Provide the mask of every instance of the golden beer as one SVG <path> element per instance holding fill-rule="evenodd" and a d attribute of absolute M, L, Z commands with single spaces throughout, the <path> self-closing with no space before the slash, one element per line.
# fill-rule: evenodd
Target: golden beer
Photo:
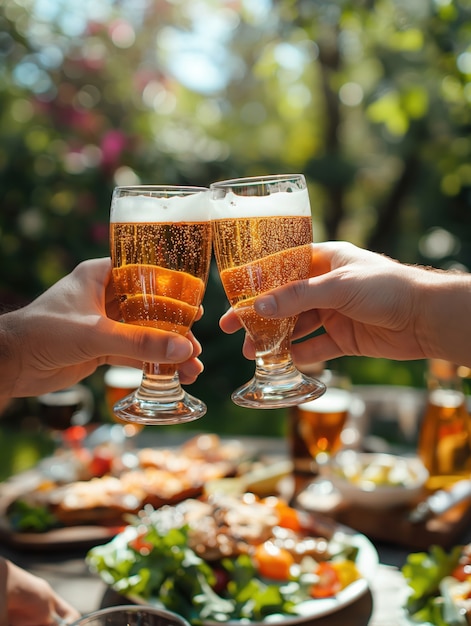
<path fill-rule="evenodd" d="M 214 251 L 222 283 L 229 301 L 251 340 L 255 350 L 255 372 L 253 378 L 233 393 L 231 397 L 236 404 L 251 408 L 284 408 L 320 396 L 326 388 L 323 384 L 302 374 L 294 365 L 291 354 L 291 339 L 297 317 L 293 316 L 282 319 L 266 319 L 255 312 L 254 301 L 256 297 L 279 286 L 309 278 L 311 265 L 312 221 L 308 190 L 304 176 L 300 173 L 243 178 L 213 183 L 210 188 L 211 195 Z"/>
<path fill-rule="evenodd" d="M 144 426 L 141 424 L 131 424 L 124 420 L 120 419 L 114 412 L 113 408 L 116 403 L 138 388 L 142 379 L 142 370 L 124 366 L 110 366 L 106 371 L 104 376 L 105 396 L 106 405 L 109 416 L 112 420 L 122 425 L 126 437 L 131 437 L 137 434 Z"/>
<path fill-rule="evenodd" d="M 199 312 L 207 281 L 211 257 L 211 235 L 210 208 L 207 188 L 197 187 L 154 185 L 139 185 L 114 188 L 110 216 L 110 248 L 112 260 L 112 278 L 123 321 L 127 324 L 152 327 L 167 332 L 187 335 Z M 146 362 L 143 366 L 143 376 L 139 387 L 114 405 L 114 413 L 118 418 L 140 424 L 165 424 L 192 421 L 203 416 L 207 410 L 205 404 L 182 390 L 176 364 Z"/>
<path fill-rule="evenodd" d="M 323 396 L 317 400 L 299 405 L 292 410 L 292 445 L 294 452 L 300 445 L 300 440 L 307 449 L 312 459 L 316 459 L 321 455 L 329 455 L 339 450 L 342 444 L 341 435 L 348 416 L 351 400 L 351 396 L 348 391 L 336 388 L 329 388 Z"/>
<path fill-rule="evenodd" d="M 149 326 L 186 335 L 196 316 L 204 294 L 208 274 L 211 243 L 210 222 L 189 224 L 148 224 L 144 223 L 124 224 L 117 223 L 111 224 L 111 251 L 113 262 L 113 280 L 124 320 L 128 323 Z"/>
<path fill-rule="evenodd" d="M 242 323 L 256 345 L 257 349 L 264 353 L 271 351 L 276 347 L 280 348 L 284 339 L 288 340 L 283 349 L 289 350 L 289 339 L 295 324 L 296 318 L 271 319 L 263 318 L 256 313 L 253 307 L 255 297 L 271 289 L 289 282 L 308 278 L 311 260 L 312 223 L 310 217 L 298 216 L 274 216 L 267 218 L 260 217 L 216 220 L 213 224 L 214 246 L 222 283 L 229 301 L 238 315 Z"/>

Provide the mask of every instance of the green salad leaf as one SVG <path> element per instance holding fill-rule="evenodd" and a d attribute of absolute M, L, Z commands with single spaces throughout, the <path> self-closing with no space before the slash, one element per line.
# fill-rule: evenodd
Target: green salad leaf
<path fill-rule="evenodd" d="M 297 564 L 290 570 L 289 579 L 275 580 L 262 577 L 251 555 L 242 553 L 235 556 L 223 556 L 225 551 L 216 551 L 218 559 L 207 561 L 191 548 L 189 522 L 177 507 L 163 507 L 156 510 L 149 508 L 130 520 L 130 524 L 109 543 L 92 548 L 88 553 L 86 559 L 91 570 L 99 574 L 104 582 L 121 594 L 130 597 L 138 597 L 148 602 L 157 604 L 182 615 L 194 626 L 207 622 L 225 623 L 230 620 L 249 622 L 260 621 L 275 615 L 299 615 L 299 605 L 307 601 L 316 602 L 311 595 L 313 586 L 319 582 L 319 577 L 314 573 L 315 565 L 314 557 L 306 556 L 308 563 L 307 570 Z M 339 535 L 332 542 L 330 556 L 343 560 L 358 555 L 347 538 Z M 194 542 L 194 528 L 191 537 Z"/>
<path fill-rule="evenodd" d="M 431 624 L 435 626 L 448 626 L 443 617 L 443 600 L 440 593 L 440 582 L 452 572 L 458 563 L 463 546 L 456 546 L 448 552 L 438 545 L 433 545 L 428 552 L 411 553 L 402 568 L 402 573 L 409 587 L 409 593 L 405 607 L 412 620 L 422 624 Z"/>
<path fill-rule="evenodd" d="M 41 532 L 45 532 L 59 526 L 57 518 L 49 511 L 47 507 L 43 506 L 32 505 L 21 499 L 17 499 L 9 508 L 7 514 L 10 524 L 15 531 L 26 532 L 24 531 Z"/>
<path fill-rule="evenodd" d="M 156 526 L 149 526 L 144 533 L 124 547 L 113 542 L 92 548 L 87 555 L 87 562 L 92 569 L 101 575 L 103 580 L 121 594 L 155 600 L 167 608 L 183 615 L 194 625 L 205 621 L 225 622 L 231 619 L 261 619 L 273 613 L 294 613 L 294 604 L 289 593 L 283 593 L 283 584 L 267 583 L 256 577 L 256 571 L 249 556 L 242 555 L 235 559 L 225 559 L 219 565 L 228 575 L 227 593 L 222 597 L 214 591 L 216 576 L 212 567 L 188 547 L 188 526 L 161 531 Z"/>

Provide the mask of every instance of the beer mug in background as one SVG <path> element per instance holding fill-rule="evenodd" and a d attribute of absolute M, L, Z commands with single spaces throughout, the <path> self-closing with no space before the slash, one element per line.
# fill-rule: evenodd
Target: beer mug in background
<path fill-rule="evenodd" d="M 44 425 L 53 430 L 60 431 L 64 431 L 73 426 L 83 426 L 89 422 L 93 416 L 94 406 L 94 400 L 91 391 L 83 385 L 78 384 L 67 388 L 38 396 L 39 416 Z"/>
<path fill-rule="evenodd" d="M 124 436 L 128 438 L 137 435 L 143 428 L 144 424 L 131 423 L 120 419 L 115 413 L 113 409 L 114 405 L 120 400 L 128 395 L 138 388 L 141 382 L 143 374 L 142 370 L 130 367 L 120 366 L 110 366 L 106 371 L 104 377 L 105 399 L 109 418 L 121 425 Z"/>
<path fill-rule="evenodd" d="M 78 384 L 73 386 L 41 395 L 37 397 L 38 407 L 38 412 L 41 423 L 53 432 L 58 444 L 65 447 L 80 448 L 87 433 L 84 427 L 93 418 L 94 408 L 94 400 L 92 392 L 84 385 Z"/>

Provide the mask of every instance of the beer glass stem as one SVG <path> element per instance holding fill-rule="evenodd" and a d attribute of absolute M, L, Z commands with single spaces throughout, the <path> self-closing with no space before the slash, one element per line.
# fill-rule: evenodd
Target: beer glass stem
<path fill-rule="evenodd" d="M 143 367 L 143 374 L 142 381 L 138 389 L 114 405 L 113 411 L 118 418 L 134 423 L 145 424 L 171 424 L 192 421 L 201 417 L 206 414 L 206 406 L 203 402 L 187 393 L 183 390 L 180 383 L 176 365 L 149 363 L 145 363 Z"/>
<path fill-rule="evenodd" d="M 160 402 L 170 402 L 181 401 L 185 395 L 180 383 L 176 366 L 172 364 L 145 363 L 143 369 L 143 375 L 140 387 L 136 392 L 136 396 L 142 401 L 155 401 L 157 397 Z"/>
<path fill-rule="evenodd" d="M 232 395 L 232 400 L 240 406 L 252 408 L 275 408 L 293 406 L 310 399 L 315 399 L 324 393 L 325 389 L 324 384 L 314 379 L 307 377 L 296 368 L 289 353 L 285 354 L 283 358 L 278 355 L 262 354 L 258 353 L 255 360 L 256 366 L 254 376 L 247 384 L 235 391 Z"/>

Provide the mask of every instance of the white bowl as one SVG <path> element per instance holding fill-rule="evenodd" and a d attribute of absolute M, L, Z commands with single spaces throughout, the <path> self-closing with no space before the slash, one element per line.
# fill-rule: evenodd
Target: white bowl
<path fill-rule="evenodd" d="M 364 453 L 351 450 L 344 450 L 335 455 L 324 467 L 323 473 L 340 493 L 345 501 L 358 505 L 373 508 L 392 508 L 407 504 L 418 498 L 424 491 L 424 487 L 429 475 L 427 470 L 421 461 L 415 457 L 407 457 L 381 453 Z"/>

